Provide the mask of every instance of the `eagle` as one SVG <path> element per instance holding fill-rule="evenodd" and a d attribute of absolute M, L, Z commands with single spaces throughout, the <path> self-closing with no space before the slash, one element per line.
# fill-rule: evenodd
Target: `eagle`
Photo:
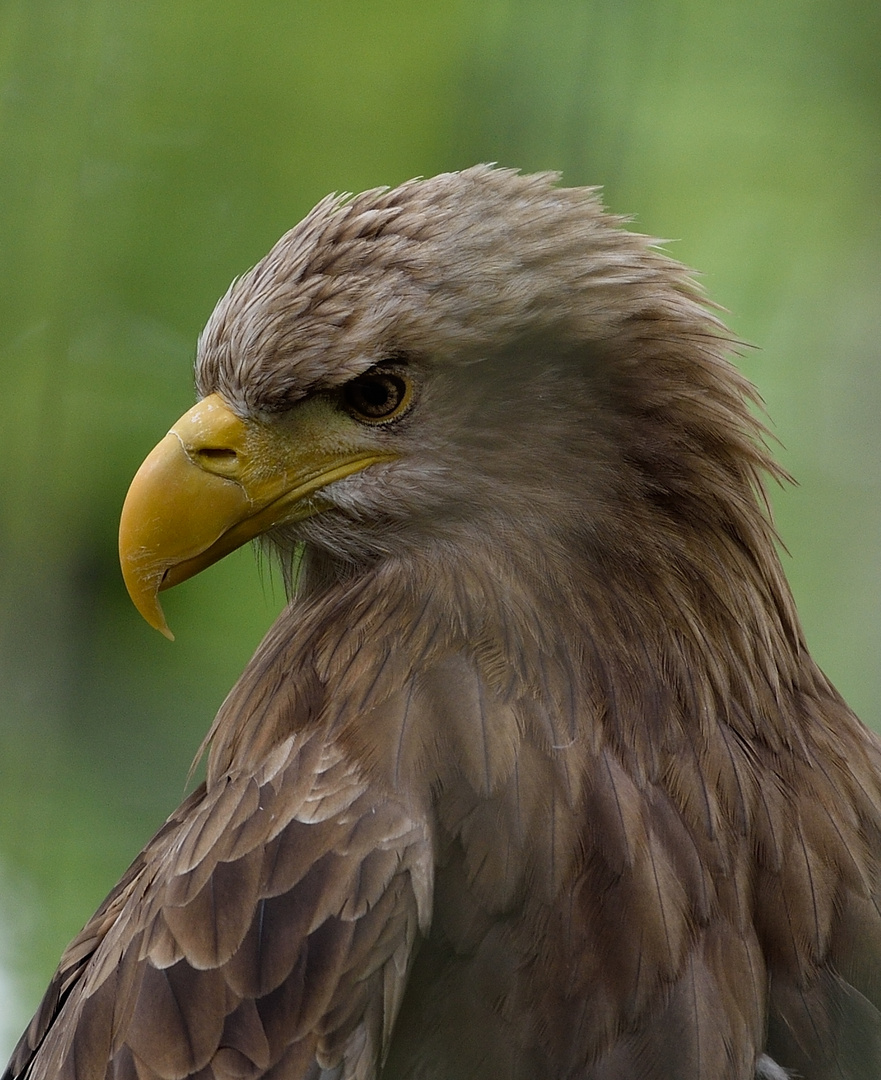
<path fill-rule="evenodd" d="M 763 484 L 784 475 L 772 459 L 755 391 L 729 360 L 738 346 L 684 268 L 603 208 L 596 189 L 560 187 L 558 176 L 481 166 L 355 195 L 325 198 L 221 298 L 198 342 L 196 405 L 175 424 L 138 471 L 121 514 L 120 551 L 126 587 L 147 621 L 170 636 L 157 596 L 256 537 L 278 554 L 292 597 L 222 706 L 205 740 L 206 778 L 159 829 L 67 951 L 5 1074 L 6 1080 L 879 1080 L 881 1064 L 881 748 L 811 659 L 781 566 Z"/>

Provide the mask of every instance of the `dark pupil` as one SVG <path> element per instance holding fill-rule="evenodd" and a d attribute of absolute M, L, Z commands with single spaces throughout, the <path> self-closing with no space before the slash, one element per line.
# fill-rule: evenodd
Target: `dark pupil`
<path fill-rule="evenodd" d="M 404 387 L 401 380 L 391 375 L 373 375 L 354 380 L 347 389 L 347 396 L 350 406 L 365 416 L 373 418 L 381 418 L 393 412 L 402 399 Z"/>

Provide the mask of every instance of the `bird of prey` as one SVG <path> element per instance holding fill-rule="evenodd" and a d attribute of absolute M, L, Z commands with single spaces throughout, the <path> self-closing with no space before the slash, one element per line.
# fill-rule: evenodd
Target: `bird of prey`
<path fill-rule="evenodd" d="M 199 340 L 196 404 L 171 430 L 141 467 L 124 506 L 120 545 L 126 585 L 147 621 L 167 632 L 157 594 L 260 535 L 279 552 L 293 596 L 225 702 L 207 737 L 207 778 L 155 835 L 68 950 L 5 1075 L 23 1080 L 660 1080 L 877 1080 L 881 1073 L 881 750 L 810 658 L 778 558 L 762 480 L 779 476 L 754 413 L 755 393 L 727 360 L 733 343 L 683 268 L 602 208 L 595 190 L 557 187 L 556 178 L 481 166 L 355 196 L 326 198 L 222 297 Z"/>

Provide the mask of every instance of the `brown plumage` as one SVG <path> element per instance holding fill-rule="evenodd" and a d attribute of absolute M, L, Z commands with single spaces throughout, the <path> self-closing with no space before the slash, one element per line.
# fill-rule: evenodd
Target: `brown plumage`
<path fill-rule="evenodd" d="M 762 474 L 778 475 L 749 407 L 754 393 L 725 358 L 730 341 L 681 268 L 603 212 L 593 191 L 555 188 L 552 179 L 481 167 L 346 199 L 326 199 L 221 299 L 200 341 L 196 376 L 203 401 L 157 449 L 163 462 L 243 505 L 187 547 L 172 520 L 154 552 L 135 495 L 122 546 L 132 595 L 155 625 L 164 626 L 154 594 L 264 529 L 283 558 L 295 594 L 224 704 L 209 735 L 207 780 L 165 824 L 68 951 L 6 1074 L 35 1080 L 283 1078 L 302 1080 L 781 1080 L 784 1068 L 807 1080 L 876 1080 L 881 1073 L 881 756 L 877 740 L 858 722 L 809 657 L 777 556 L 762 492 Z M 150 500 L 170 486 L 150 481 Z"/>

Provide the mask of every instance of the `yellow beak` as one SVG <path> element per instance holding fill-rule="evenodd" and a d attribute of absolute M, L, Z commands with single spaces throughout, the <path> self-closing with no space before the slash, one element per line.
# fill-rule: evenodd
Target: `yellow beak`
<path fill-rule="evenodd" d="M 158 599 L 158 592 L 190 578 L 243 544 L 275 526 L 307 518 L 327 507 L 317 494 L 329 484 L 394 455 L 352 437 L 353 421 L 327 400 L 318 397 L 304 401 L 279 418 L 262 421 L 237 417 L 218 394 L 212 394 L 186 413 L 146 458 L 131 485 L 122 510 L 119 539 L 120 558 L 125 585 L 135 606 L 149 624 L 173 640 Z"/>

